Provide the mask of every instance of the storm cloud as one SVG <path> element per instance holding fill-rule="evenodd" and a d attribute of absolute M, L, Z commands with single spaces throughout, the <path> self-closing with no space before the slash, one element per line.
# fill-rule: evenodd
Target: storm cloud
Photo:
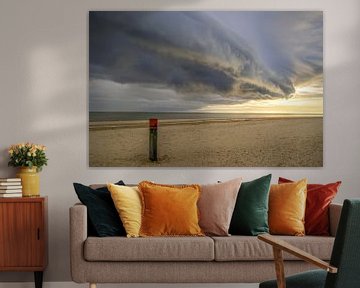
<path fill-rule="evenodd" d="M 196 111 L 210 105 L 226 105 L 239 104 L 252 100 L 287 98 L 292 97 L 295 92 L 295 85 L 318 79 L 322 72 L 322 13 L 318 12 L 172 12 L 89 12 L 89 37 L 90 111 Z"/>

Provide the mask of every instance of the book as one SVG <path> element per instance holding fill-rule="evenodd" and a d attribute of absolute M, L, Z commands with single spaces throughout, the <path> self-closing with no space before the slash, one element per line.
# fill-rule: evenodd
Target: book
<path fill-rule="evenodd" d="M 17 188 L 12 188 L 15 187 L 15 186 L 14 185 L 13 187 L 10 188 L 12 189 L 8 189 L 5 187 L 1 187 L 0 189 L 0 193 L 13 193 L 20 192 L 22 191 L 22 187 L 21 186 L 17 186 L 16 187 Z"/>
<path fill-rule="evenodd" d="M 16 189 L 20 189 L 23 187 L 20 185 L 13 185 L 9 186 L 0 186 L 0 190 L 7 190 Z"/>
<path fill-rule="evenodd" d="M 21 185 L 21 182 L 0 182 L 0 186 L 16 186 Z"/>
<path fill-rule="evenodd" d="M 4 193 L 0 193 L 0 198 L 5 198 L 18 197 L 22 197 L 22 193 L 8 193 L 10 194 Z"/>
<path fill-rule="evenodd" d="M 21 182 L 21 178 L 0 178 L 0 182 Z"/>

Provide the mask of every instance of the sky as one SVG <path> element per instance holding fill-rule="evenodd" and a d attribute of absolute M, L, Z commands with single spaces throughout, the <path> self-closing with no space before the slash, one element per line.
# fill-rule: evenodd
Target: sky
<path fill-rule="evenodd" d="M 148 11 L 116 12 L 92 11 L 89 15 L 89 111 L 147 112 L 206 112 L 239 113 L 323 114 L 323 12 L 311 11 L 204 11 L 192 12 L 170 11 L 164 12 Z"/>

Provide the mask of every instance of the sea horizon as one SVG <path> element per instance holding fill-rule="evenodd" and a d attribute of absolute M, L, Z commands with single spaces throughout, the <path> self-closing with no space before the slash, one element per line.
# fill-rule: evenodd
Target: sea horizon
<path fill-rule="evenodd" d="M 270 118 L 268 119 L 277 118 L 322 118 L 324 114 L 297 113 L 299 114 L 281 113 L 218 113 L 196 112 L 89 112 L 89 122 L 119 121 L 132 121 L 147 120 L 151 118 L 156 118 L 160 120 L 174 120 L 197 119 L 257 119 Z"/>

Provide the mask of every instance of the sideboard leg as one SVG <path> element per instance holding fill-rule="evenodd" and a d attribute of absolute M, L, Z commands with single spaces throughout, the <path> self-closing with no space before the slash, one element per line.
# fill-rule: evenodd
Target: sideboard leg
<path fill-rule="evenodd" d="M 89 288 L 96 288 L 96 284 L 94 283 L 89 283 Z"/>
<path fill-rule="evenodd" d="M 35 283 L 35 287 L 38 288 L 42 288 L 43 280 L 43 271 L 35 271 L 34 273 Z"/>

